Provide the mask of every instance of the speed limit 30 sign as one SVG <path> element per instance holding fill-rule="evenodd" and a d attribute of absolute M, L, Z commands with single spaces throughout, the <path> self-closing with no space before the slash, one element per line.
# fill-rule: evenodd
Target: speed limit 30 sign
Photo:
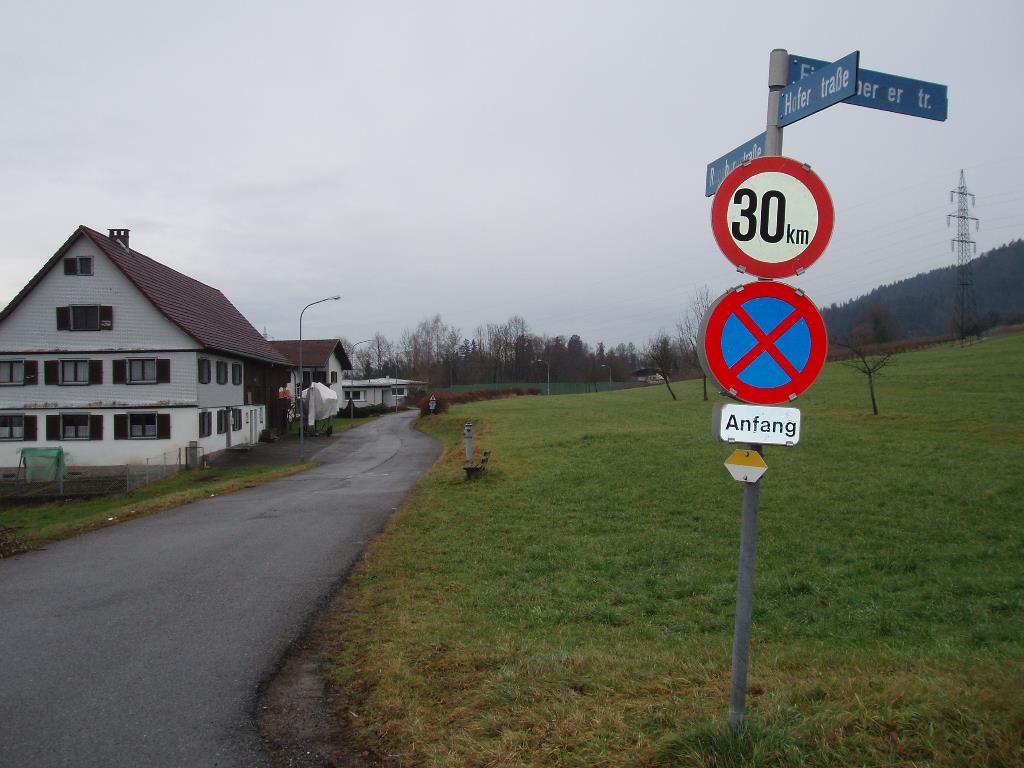
<path fill-rule="evenodd" d="M 712 230 L 717 243 L 724 254 L 740 271 L 758 277 L 775 279 L 800 274 L 822 254 L 832 234 L 834 221 L 834 210 L 831 198 L 823 182 L 808 166 L 790 158 L 770 156 L 758 158 L 732 171 L 724 180 L 715 195 L 712 207 Z"/>

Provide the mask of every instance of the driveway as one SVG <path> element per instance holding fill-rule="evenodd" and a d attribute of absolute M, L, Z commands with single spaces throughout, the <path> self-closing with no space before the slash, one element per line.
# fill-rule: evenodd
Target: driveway
<path fill-rule="evenodd" d="M 411 428 L 416 412 L 411 412 L 378 419 L 330 440 L 306 444 L 324 466 L 302 474 L 110 528 L 0 562 L 0 766 L 146 767 L 269 766 L 254 719 L 257 692 L 317 609 L 332 594 L 369 539 L 378 532 L 422 472 L 438 458 L 440 445 Z"/>

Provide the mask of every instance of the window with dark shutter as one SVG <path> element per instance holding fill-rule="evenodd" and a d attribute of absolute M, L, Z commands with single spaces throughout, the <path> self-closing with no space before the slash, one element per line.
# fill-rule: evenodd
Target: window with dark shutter
<path fill-rule="evenodd" d="M 71 330 L 71 316 L 70 307 L 56 307 L 56 318 L 57 330 Z"/>
<path fill-rule="evenodd" d="M 89 360 L 89 384 L 94 385 L 99 385 L 103 383 L 103 362 L 100 360 Z"/>
<path fill-rule="evenodd" d="M 112 361 L 112 384 L 126 384 L 126 361 L 123 359 L 116 359 Z"/>
<path fill-rule="evenodd" d="M 154 357 L 145 359 L 129 359 L 127 365 L 127 373 L 128 383 L 133 384 L 151 384 L 157 382 L 157 361 Z"/>
<path fill-rule="evenodd" d="M 25 439 L 25 417 L 20 414 L 0 414 L 0 441 L 21 441 Z"/>
<path fill-rule="evenodd" d="M 88 440 L 103 440 L 103 415 L 91 415 L 89 418 Z"/>
<path fill-rule="evenodd" d="M 59 440 L 79 440 L 102 439 L 91 437 L 91 426 L 93 418 L 101 419 L 98 428 L 102 437 L 102 417 L 92 417 L 87 414 L 60 414 L 59 419 Z"/>
<path fill-rule="evenodd" d="M 37 417 L 34 415 L 26 415 L 24 418 L 24 441 L 37 441 Z"/>
<path fill-rule="evenodd" d="M 232 363 L 232 384 L 238 386 L 236 385 L 241 385 L 243 373 L 242 372 L 242 365 L 239 363 Z"/>
<path fill-rule="evenodd" d="M 158 383 L 170 383 L 171 379 L 171 363 L 170 359 L 156 359 L 156 378 Z"/>
<path fill-rule="evenodd" d="M 74 331 L 93 331 L 100 330 L 101 324 L 101 309 L 110 309 L 112 314 L 112 308 L 102 308 L 97 305 L 70 305 L 70 311 L 71 323 L 70 328 Z"/>
<path fill-rule="evenodd" d="M 91 361 L 85 360 L 60 360 L 60 379 L 59 383 L 62 385 L 86 385 L 90 383 L 92 371 Z"/>
<path fill-rule="evenodd" d="M 99 330 L 109 331 L 113 329 L 113 310 L 112 306 L 99 306 Z"/>
<path fill-rule="evenodd" d="M 56 360 L 48 360 L 44 362 L 44 382 L 48 385 L 55 385 L 60 383 L 60 362 Z"/>
<path fill-rule="evenodd" d="M 114 414 L 114 439 L 117 440 L 128 439 L 128 414 Z"/>
<path fill-rule="evenodd" d="M 226 421 L 225 416 L 226 412 L 223 410 L 218 410 L 216 416 L 217 414 L 216 424 L 217 422 L 217 434 L 224 434 L 226 430 Z"/>
<path fill-rule="evenodd" d="M 61 439 L 61 417 L 58 415 L 46 415 L 46 440 L 51 441 L 56 441 Z"/>
<path fill-rule="evenodd" d="M 157 439 L 170 439 L 171 435 L 171 418 L 170 414 L 157 414 Z"/>
<path fill-rule="evenodd" d="M 211 380 L 211 361 L 206 358 L 198 358 L 198 382 L 202 384 L 208 384 Z"/>
<path fill-rule="evenodd" d="M 216 379 L 218 384 L 222 385 L 227 383 L 228 379 L 228 371 L 227 362 L 223 361 L 216 361 Z"/>
<path fill-rule="evenodd" d="M 158 436 L 158 415 L 154 413 L 133 413 L 129 415 L 128 422 L 129 437 L 132 439 L 156 439 Z"/>
<path fill-rule="evenodd" d="M 13 385 L 22 386 L 25 382 L 25 361 L 21 360 L 6 360 L 0 362 L 0 386 Z"/>
<path fill-rule="evenodd" d="M 91 276 L 93 273 L 91 257 L 70 257 L 64 259 L 63 263 L 65 275 L 70 275 Z"/>
<path fill-rule="evenodd" d="M 32 360 L 26 360 L 24 363 L 24 385 L 38 385 L 38 361 Z"/>

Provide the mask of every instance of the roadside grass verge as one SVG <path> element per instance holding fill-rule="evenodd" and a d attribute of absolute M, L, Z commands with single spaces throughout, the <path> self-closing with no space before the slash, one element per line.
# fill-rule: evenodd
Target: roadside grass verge
<path fill-rule="evenodd" d="M 55 540 L 66 538 L 137 517 L 158 512 L 213 495 L 224 494 L 304 471 L 317 465 L 312 462 L 279 466 L 243 467 L 188 470 L 142 487 L 130 493 L 75 500 L 7 507 L 0 511 L 0 526 L 12 529 L 22 544 L 29 548 L 35 548 Z"/>
<path fill-rule="evenodd" d="M 344 432 L 367 423 L 381 416 L 375 414 L 371 415 L 359 416 L 355 418 L 339 414 L 331 418 L 331 427 L 334 434 Z M 294 436 L 298 437 L 299 431 L 299 421 L 290 421 L 288 427 L 288 434 Z M 310 429 L 307 425 L 306 435 L 310 437 Z"/>
<path fill-rule="evenodd" d="M 726 724 L 742 490 L 721 465 L 731 448 L 710 438 L 710 403 L 700 402 L 700 381 L 678 383 L 676 403 L 660 388 L 555 398 L 519 398 L 453 407 L 450 413 L 420 420 L 421 428 L 445 441 L 448 450 L 373 544 L 348 583 L 348 616 L 331 675 L 338 711 L 363 748 L 398 766 L 1021 766 L 1024 758 L 1024 474 L 1009 466 L 1024 446 L 1020 385 L 1024 372 L 1024 334 L 963 348 L 942 347 L 901 355 L 877 383 L 881 416 L 872 417 L 864 377 L 839 364 L 830 364 L 800 405 L 804 413 L 803 439 L 794 449 L 768 447 L 762 493 L 746 728 L 735 738 Z M 476 450 L 492 450 L 490 467 L 479 481 L 463 480 L 461 425 L 473 419 Z"/>

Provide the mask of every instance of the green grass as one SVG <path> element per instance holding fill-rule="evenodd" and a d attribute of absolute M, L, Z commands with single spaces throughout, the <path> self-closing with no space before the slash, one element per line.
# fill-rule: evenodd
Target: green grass
<path fill-rule="evenodd" d="M 164 510 L 215 494 L 227 493 L 306 470 L 316 464 L 307 462 L 282 466 L 219 468 L 183 471 L 165 479 L 149 484 L 129 493 L 85 499 L 8 507 L 0 510 L 0 526 L 13 529 L 18 538 L 30 548 L 144 515 Z"/>
<path fill-rule="evenodd" d="M 1024 444 L 1020 383 L 1024 377 L 1024 334 L 964 348 L 945 347 L 901 355 L 877 382 L 881 415 L 873 418 L 864 377 L 842 365 L 830 365 L 804 399 L 803 441 L 794 448 L 768 447 L 762 488 L 747 727 L 737 739 L 726 725 L 742 489 L 721 465 L 731 449 L 710 437 L 710 407 L 700 400 L 700 381 L 678 383 L 675 403 L 662 387 L 561 398 L 520 398 L 461 406 L 420 424 L 449 447 L 369 551 L 350 582 L 348 619 L 333 671 L 340 706 L 361 746 L 409 766 L 929 766 L 1024 765 L 1024 473 L 1014 466 Z M 492 449 L 490 468 L 478 482 L 463 480 L 461 425 L 469 417 L 475 424 L 477 450 Z"/>
<path fill-rule="evenodd" d="M 339 415 L 331 418 L 332 433 L 340 433 L 362 425 L 375 418 L 379 418 L 379 416 L 367 416 L 353 418 L 346 416 Z M 295 420 L 289 422 L 288 428 L 290 434 L 298 436 L 299 432 L 299 421 Z M 310 429 L 307 425 L 306 435 L 311 435 Z"/>
<path fill-rule="evenodd" d="M 551 395 L 578 394 L 602 392 L 620 389 L 628 385 L 622 382 L 610 382 L 606 379 L 589 382 L 551 382 L 550 387 Z M 518 388 L 526 390 L 536 389 L 546 394 L 549 389 L 546 380 L 539 383 L 531 382 L 462 384 L 451 387 L 441 387 L 435 391 L 444 392 L 456 392 L 498 389 L 511 389 Z"/>

